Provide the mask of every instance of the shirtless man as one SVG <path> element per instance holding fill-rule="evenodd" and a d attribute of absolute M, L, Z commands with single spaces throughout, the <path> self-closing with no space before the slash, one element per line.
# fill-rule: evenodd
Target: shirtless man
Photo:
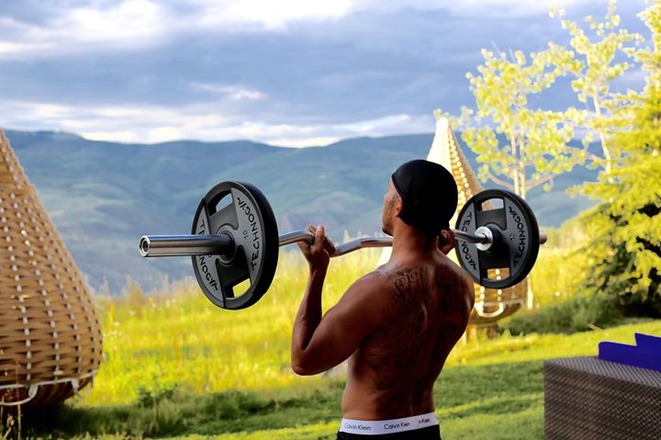
<path fill-rule="evenodd" d="M 337 439 L 365 438 L 372 439 L 440 439 L 440 427 L 435 414 L 433 387 L 450 352 L 465 330 L 474 301 L 473 283 L 468 274 L 445 255 L 455 246 L 454 237 L 448 226 L 457 204 L 457 186 L 450 173 L 440 165 L 422 160 L 404 163 L 392 176 L 384 200 L 382 219 L 383 231 L 393 237 L 391 258 L 387 263 L 361 278 L 351 285 L 336 305 L 322 316 L 321 297 L 323 284 L 334 246 L 326 237 L 322 226 L 307 228 L 315 235 L 314 244 L 298 243 L 309 264 L 309 280 L 294 323 L 291 353 L 293 370 L 299 375 L 313 375 L 326 371 L 349 358 L 347 381 L 342 400 L 343 417 Z"/>

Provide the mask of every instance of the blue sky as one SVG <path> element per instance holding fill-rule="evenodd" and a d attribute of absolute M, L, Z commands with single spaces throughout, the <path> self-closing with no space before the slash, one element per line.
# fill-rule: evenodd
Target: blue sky
<path fill-rule="evenodd" d="M 60 130 L 76 133 L 91 139 L 145 143 L 185 139 L 214 141 L 244 139 L 292 147 L 323 145 L 350 137 L 434 132 L 433 110 L 437 108 L 456 114 L 462 105 L 474 106 L 465 73 L 474 72 L 482 60 L 480 49 L 541 51 L 549 41 L 566 42 L 567 38 L 558 21 L 548 17 L 550 2 L 539 0 L 388 0 L 338 0 L 334 1 L 284 0 L 205 1 L 201 0 L 37 0 L 3 1 L 0 5 L 0 127 L 24 130 Z M 586 15 L 604 16 L 608 0 L 555 0 L 573 20 L 581 21 Z M 626 29 L 648 35 L 637 14 L 647 6 L 645 0 L 619 0 L 618 12 Z M 559 96 L 549 105 L 562 105 L 568 96 Z M 641 78 L 631 71 L 629 80 L 633 84 Z"/>

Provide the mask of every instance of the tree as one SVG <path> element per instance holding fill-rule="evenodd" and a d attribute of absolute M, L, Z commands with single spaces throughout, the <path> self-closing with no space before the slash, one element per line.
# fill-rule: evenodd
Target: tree
<path fill-rule="evenodd" d="M 594 239 L 584 247 L 595 269 L 587 278 L 584 286 L 591 293 L 615 299 L 630 313 L 661 317 L 661 30 L 661 0 L 656 0 L 640 15 L 650 30 L 652 38 L 650 46 L 633 52 L 634 59 L 639 62 L 646 77 L 645 88 L 640 92 L 631 91 L 614 99 L 611 114 L 604 125 L 604 133 L 613 151 L 611 172 L 601 172 L 599 182 L 585 184 L 582 189 L 585 194 L 599 200 L 599 204 L 581 216 Z"/>
<path fill-rule="evenodd" d="M 634 66 L 624 55 L 630 52 L 635 45 L 641 42 L 642 37 L 625 29 L 620 28 L 620 18 L 616 13 L 616 0 L 610 0 L 604 21 L 600 22 L 589 16 L 584 19 L 589 31 L 585 31 L 577 23 L 565 18 L 565 11 L 552 9 L 550 15 L 561 19 L 561 25 L 570 35 L 569 46 L 572 51 L 571 63 L 563 66 L 575 76 L 571 84 L 579 100 L 585 107 L 574 111 L 574 122 L 585 133 L 583 140 L 588 160 L 593 167 L 603 169 L 608 177 L 611 171 L 614 158 L 607 135 L 609 110 L 615 104 L 610 85 Z M 595 140 L 600 144 L 601 155 L 588 149 Z"/>
<path fill-rule="evenodd" d="M 490 180 L 525 197 L 530 189 L 543 184 L 548 189 L 553 181 L 553 177 L 585 163 L 610 173 L 614 159 L 606 131 L 614 96 L 610 85 L 634 65 L 625 58 L 641 40 L 641 36 L 620 27 L 620 18 L 616 13 L 616 0 L 610 0 L 604 22 L 586 16 L 587 32 L 575 22 L 565 18 L 565 11 L 552 9 L 550 17 L 557 17 L 570 38 L 568 48 L 550 42 L 546 50 L 526 56 L 520 50 L 510 54 L 482 51 L 485 62 L 478 68 L 479 75 L 466 74 L 476 101 L 477 111 L 463 107 L 461 117 L 454 123 L 463 130 L 462 138 L 477 155 L 481 166 L 479 174 L 482 181 Z M 558 91 L 557 79 L 573 75 L 571 86 L 583 108 L 569 107 L 563 112 L 531 107 L 533 99 L 543 102 L 549 91 Z M 583 134 L 583 148 L 573 146 L 571 142 L 578 130 Z M 600 153 L 590 148 L 594 142 L 599 142 Z"/>
<path fill-rule="evenodd" d="M 509 56 L 504 53 L 495 54 L 483 49 L 484 64 L 478 66 L 479 75 L 467 74 L 471 90 L 476 98 L 477 111 L 463 107 L 461 117 L 455 124 L 462 129 L 462 139 L 478 156 L 478 161 L 483 164 L 478 172 L 482 181 L 491 180 L 525 198 L 529 189 L 543 184 L 550 185 L 554 176 L 569 171 L 576 165 L 584 162 L 586 155 L 584 149 L 569 146 L 574 134 L 572 125 L 566 122 L 574 116 L 575 110 L 559 111 L 530 107 L 531 98 L 537 98 L 554 84 L 559 77 L 566 75 L 568 66 L 578 69 L 572 60 L 572 52 L 551 42 L 546 50 L 532 54 L 528 57 L 519 50 Z"/>
<path fill-rule="evenodd" d="M 467 74 L 477 105 L 477 112 L 465 107 L 457 124 L 462 130 L 462 138 L 478 156 L 478 162 L 483 163 L 479 171 L 479 177 L 484 181 L 489 179 L 525 198 L 530 189 L 543 184 L 549 187 L 554 176 L 570 170 L 578 163 L 584 163 L 585 153 L 583 149 L 570 146 L 573 135 L 573 126 L 566 121 L 572 116 L 572 110 L 558 111 L 541 108 L 531 108 L 530 101 L 537 98 L 554 84 L 558 78 L 567 74 L 566 66 L 572 65 L 572 53 L 562 47 L 551 43 L 545 51 L 533 53 L 528 57 L 518 50 L 509 56 L 504 53 L 495 54 L 486 50 L 481 51 L 486 62 L 478 67 L 479 75 Z M 533 308 L 533 290 L 528 282 L 526 307 Z"/>
<path fill-rule="evenodd" d="M 604 21 L 600 23 L 590 16 L 586 18 L 588 33 L 576 23 L 564 18 L 564 11 L 551 10 L 551 17 L 560 17 L 562 26 L 569 34 L 569 48 L 550 43 L 546 50 L 526 56 L 520 50 L 509 55 L 483 50 L 484 64 L 478 67 L 479 75 L 467 74 L 471 90 L 476 98 L 477 111 L 465 108 L 455 124 L 463 130 L 462 138 L 477 155 L 481 166 L 479 176 L 483 181 L 490 180 L 525 197 L 530 189 L 542 184 L 547 190 L 552 184 L 555 176 L 571 170 L 574 166 L 586 164 L 601 170 L 600 181 L 616 186 L 623 181 L 615 167 L 621 165 L 624 152 L 620 145 L 613 145 L 612 124 L 616 124 L 615 112 L 622 118 L 622 99 L 615 97 L 610 85 L 635 65 L 624 58 L 628 54 L 633 54 L 642 37 L 619 27 L 620 19 L 616 12 L 616 0 L 611 0 Z M 532 101 L 543 102 L 548 93 L 559 88 L 558 78 L 574 77 L 571 86 L 583 108 L 570 107 L 563 111 L 531 106 Z M 578 132 L 584 134 L 582 148 L 570 142 Z M 586 188 L 584 192 L 598 198 L 599 191 Z M 591 147 L 596 141 L 600 144 L 600 152 Z M 528 305 L 532 303 L 532 292 L 529 292 Z"/>

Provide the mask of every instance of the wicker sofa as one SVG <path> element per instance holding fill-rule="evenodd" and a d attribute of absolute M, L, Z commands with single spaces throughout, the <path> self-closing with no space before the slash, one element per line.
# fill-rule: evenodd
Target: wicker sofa
<path fill-rule="evenodd" d="M 639 340 L 644 343 L 644 347 L 628 346 L 617 347 L 613 342 L 600 344 L 600 357 L 580 357 L 549 360 L 544 362 L 545 438 L 550 439 L 606 440 L 611 439 L 634 440 L 661 440 L 661 370 L 661 362 L 657 362 L 661 353 L 661 347 L 656 347 L 654 339 L 643 335 Z M 660 370 L 636 366 L 641 360 L 649 366 L 658 366 Z"/>

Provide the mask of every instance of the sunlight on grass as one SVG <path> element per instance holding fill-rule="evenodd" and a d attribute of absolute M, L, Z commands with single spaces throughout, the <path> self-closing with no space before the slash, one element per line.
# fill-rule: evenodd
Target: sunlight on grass
<path fill-rule="evenodd" d="M 282 252 L 274 281 L 268 292 L 258 303 L 246 310 L 233 311 L 217 308 L 203 295 L 192 278 L 175 283 L 166 283 L 158 294 L 144 294 L 138 284 L 130 282 L 120 297 L 103 296 L 97 297 L 104 335 L 104 360 L 91 393 L 68 400 L 71 410 L 62 414 L 60 430 L 73 438 L 123 439 L 129 437 L 239 440 L 334 439 L 341 415 L 340 402 L 344 379 L 343 372 L 307 377 L 296 376 L 290 369 L 290 340 L 293 320 L 307 280 L 307 266 L 299 252 Z M 661 321 L 646 322 L 568 335 L 531 334 L 512 336 L 507 333 L 490 339 L 481 334 L 459 342 L 450 355 L 445 368 L 433 389 L 443 438 L 494 438 L 532 440 L 543 438 L 543 360 L 554 358 L 597 355 L 599 341 L 634 343 L 634 332 L 661 335 Z M 351 283 L 375 267 L 380 255 L 380 249 L 366 249 L 332 261 L 324 290 L 324 310 L 332 306 Z M 544 305 L 565 301 L 571 294 L 557 294 L 559 285 L 543 281 L 550 272 L 568 273 L 580 266 L 578 257 L 561 249 L 550 248 L 541 254 L 532 275 L 537 300 Z M 566 283 L 562 288 L 571 293 L 572 286 Z"/>
<path fill-rule="evenodd" d="M 610 341 L 631 344 L 635 344 L 634 333 L 638 332 L 657 335 L 661 335 L 661 320 L 651 322 L 626 325 L 610 329 L 600 330 L 569 335 L 542 335 L 534 334 L 516 337 L 504 335 L 494 339 L 478 339 L 465 344 L 460 343 L 455 347 L 448 360 L 448 366 L 460 364 L 480 365 L 529 361 L 578 356 L 596 356 L 598 352 L 598 343 L 602 341 Z"/>
<path fill-rule="evenodd" d="M 137 285 L 130 286 L 126 294 L 120 298 L 101 297 L 99 306 L 104 334 L 104 350 L 105 360 L 94 383 L 94 389 L 88 397 L 82 400 L 86 405 L 103 405 L 133 402 L 141 389 L 156 391 L 170 387 L 176 384 L 196 393 L 240 389 L 280 388 L 302 383 L 318 382 L 321 378 L 301 378 L 290 371 L 290 340 L 293 320 L 307 280 L 307 268 L 300 254 L 293 252 L 282 252 L 273 284 L 266 295 L 250 309 L 233 311 L 218 308 L 207 299 L 192 280 L 172 286 L 171 292 L 153 296 L 142 294 Z M 332 261 L 324 294 L 324 308 L 329 307 L 336 302 L 343 291 L 357 278 L 373 269 L 378 256 L 378 250 L 369 249 Z"/>
<path fill-rule="evenodd" d="M 122 297 L 98 297 L 104 335 L 104 361 L 89 395 L 75 399 L 75 405 L 91 406 L 129 404 L 142 392 L 157 394 L 175 387 L 194 394 L 201 394 L 235 389 L 261 391 L 303 388 L 321 384 L 325 376 L 307 377 L 296 376 L 290 369 L 290 339 L 293 321 L 307 278 L 307 267 L 299 252 L 282 252 L 274 281 L 267 294 L 250 309 L 234 311 L 217 308 L 201 292 L 192 279 L 167 286 L 160 295 L 145 295 L 137 285 L 130 283 Z M 532 334 L 518 337 L 503 335 L 495 339 L 477 338 L 457 345 L 448 359 L 447 368 L 460 365 L 479 365 L 537 360 L 578 355 L 596 355 L 599 341 L 606 340 L 633 343 L 633 332 L 641 330 L 653 334 L 661 334 L 661 324 L 649 323 L 577 335 L 561 336 Z M 332 261 L 324 290 L 324 309 L 330 307 L 352 282 L 375 267 L 381 251 L 377 249 L 365 249 Z M 552 301 L 553 295 L 540 286 L 536 289 L 546 301 Z M 542 267 L 546 257 L 543 253 L 540 257 Z M 557 253 L 550 256 L 557 263 Z"/>
<path fill-rule="evenodd" d="M 239 440 L 243 439 L 260 440 L 288 440 L 292 439 L 303 440 L 335 439 L 336 435 L 338 422 L 335 422 L 311 425 L 307 425 L 299 428 L 289 428 L 259 431 L 228 434 L 222 434 L 211 438 L 218 440 Z M 186 437 L 188 439 L 196 439 L 196 437 Z"/>

